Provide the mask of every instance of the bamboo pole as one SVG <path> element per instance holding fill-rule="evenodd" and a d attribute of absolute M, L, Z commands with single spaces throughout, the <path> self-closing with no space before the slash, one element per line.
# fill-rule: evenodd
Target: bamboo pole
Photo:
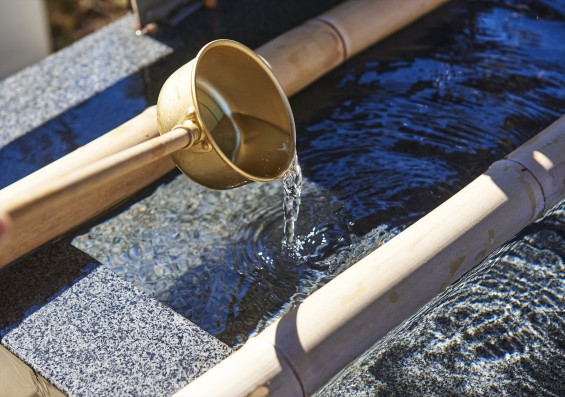
<path fill-rule="evenodd" d="M 314 393 L 350 362 L 457 279 L 481 261 L 494 250 L 565 197 L 565 115 L 556 122 L 504 159 L 496 162 L 483 174 L 446 202 L 323 287 L 256 337 L 252 338 L 238 351 L 180 391 L 174 396 L 306 396 Z"/>
<path fill-rule="evenodd" d="M 8 212 L 17 223 L 18 218 L 26 213 L 29 208 L 39 209 L 46 206 L 57 205 L 58 201 L 79 193 L 85 189 L 92 190 L 98 189 L 118 178 L 125 176 L 134 171 L 174 152 L 187 147 L 193 142 L 192 135 L 187 130 L 179 128 L 160 136 L 143 142 L 79 168 L 59 177 L 52 182 L 43 184 L 27 189 L 22 189 L 21 194 L 14 194 L 13 190 L 3 196 L 3 209 Z"/>
<path fill-rule="evenodd" d="M 447 1 L 443 0 L 350 0 L 314 19 L 288 32 L 257 49 L 271 66 L 287 95 L 292 95 L 340 64 L 346 59 L 380 40 Z M 110 208 L 174 168 L 174 162 L 167 156 L 124 176 L 110 180 L 98 187 L 86 185 L 60 200 L 55 200 L 21 211 L 14 221 L 10 240 L 0 251 L 0 268 L 14 260 Z M 51 183 L 77 169 L 159 135 L 154 106 L 110 132 L 36 172 L 0 191 L 0 206 L 4 206 L 5 197 L 23 196 L 47 183 Z"/>
<path fill-rule="evenodd" d="M 173 168 L 174 164 L 169 157 L 163 157 L 140 169 L 97 186 L 83 185 L 80 191 L 75 191 L 58 200 L 45 200 L 40 206 L 28 206 L 26 210 L 11 215 L 13 226 L 8 241 L 0 250 L 0 268 L 47 242 L 110 208 L 119 202 L 162 176 Z M 0 191 L 0 205 L 4 208 L 15 201 L 41 189 L 46 185 L 53 183 L 73 172 L 117 152 L 158 136 L 155 107 L 151 107 L 139 115 L 94 141 Z"/>

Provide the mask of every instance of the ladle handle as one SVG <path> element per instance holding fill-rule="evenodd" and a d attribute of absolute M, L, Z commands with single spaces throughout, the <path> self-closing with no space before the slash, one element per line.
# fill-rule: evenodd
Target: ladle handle
<path fill-rule="evenodd" d="M 18 189 L 17 194 L 12 194 L 8 192 L 2 196 L 1 206 L 16 223 L 18 218 L 30 208 L 41 206 L 46 200 L 53 201 L 64 200 L 66 196 L 71 196 L 77 191 L 87 188 L 91 190 L 153 162 L 176 151 L 186 147 L 192 143 L 192 136 L 190 132 L 181 128 L 177 128 L 161 136 L 149 140 L 94 162 L 51 181 L 44 181 L 40 184 L 34 183 L 26 189 Z"/>

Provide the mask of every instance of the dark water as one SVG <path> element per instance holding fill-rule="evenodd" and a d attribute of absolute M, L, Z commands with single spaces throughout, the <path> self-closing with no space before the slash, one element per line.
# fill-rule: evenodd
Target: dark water
<path fill-rule="evenodd" d="M 454 194 L 497 160 L 548 125 L 565 111 L 565 1 L 454 1 L 380 44 L 359 55 L 291 99 L 298 132 L 298 154 L 305 178 L 300 214 L 295 229 L 298 256 L 281 249 L 283 233 L 282 184 L 249 185 L 233 191 L 217 192 L 203 189 L 181 176 L 159 187 L 155 193 L 75 239 L 74 244 L 228 344 L 236 346 L 307 295 Z M 486 395 L 565 394 L 559 380 L 565 377 L 563 207 L 484 264 L 481 272 L 469 276 L 402 329 L 385 340 L 324 393 L 328 395 Z"/>

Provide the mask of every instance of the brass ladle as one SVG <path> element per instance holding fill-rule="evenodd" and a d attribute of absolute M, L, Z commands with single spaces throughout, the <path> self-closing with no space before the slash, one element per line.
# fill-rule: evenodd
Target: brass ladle
<path fill-rule="evenodd" d="M 172 156 L 178 168 L 193 180 L 209 188 L 224 189 L 235 187 L 252 181 L 267 182 L 280 177 L 288 170 L 295 152 L 295 127 L 288 99 L 267 63 L 250 49 L 237 42 L 229 40 L 217 40 L 206 45 L 195 58 L 172 74 L 161 89 L 157 105 L 158 129 L 163 136 L 179 132 L 178 147 L 171 147 Z M 189 137 L 189 143 L 185 144 L 182 136 Z"/>

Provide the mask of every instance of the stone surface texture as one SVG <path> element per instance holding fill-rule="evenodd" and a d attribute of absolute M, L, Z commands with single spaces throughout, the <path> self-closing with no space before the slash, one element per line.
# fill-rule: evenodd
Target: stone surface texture
<path fill-rule="evenodd" d="M 172 52 L 170 47 L 148 36 L 135 36 L 135 20 L 133 15 L 128 15 L 99 30 L 59 52 L 54 53 L 42 61 L 0 81 L 0 106 L 2 117 L 2 132 L 0 136 L 0 146 L 4 146 L 15 139 L 59 114 L 89 98 L 125 77 L 139 70 L 143 67 Z"/>
<path fill-rule="evenodd" d="M 71 396 L 109 396 L 113 395 L 164 396 L 170 395 L 229 354 L 229 348 L 211 336 L 104 267 L 99 267 L 41 309 L 25 319 L 2 339 L 2 343 L 63 391 Z"/>

